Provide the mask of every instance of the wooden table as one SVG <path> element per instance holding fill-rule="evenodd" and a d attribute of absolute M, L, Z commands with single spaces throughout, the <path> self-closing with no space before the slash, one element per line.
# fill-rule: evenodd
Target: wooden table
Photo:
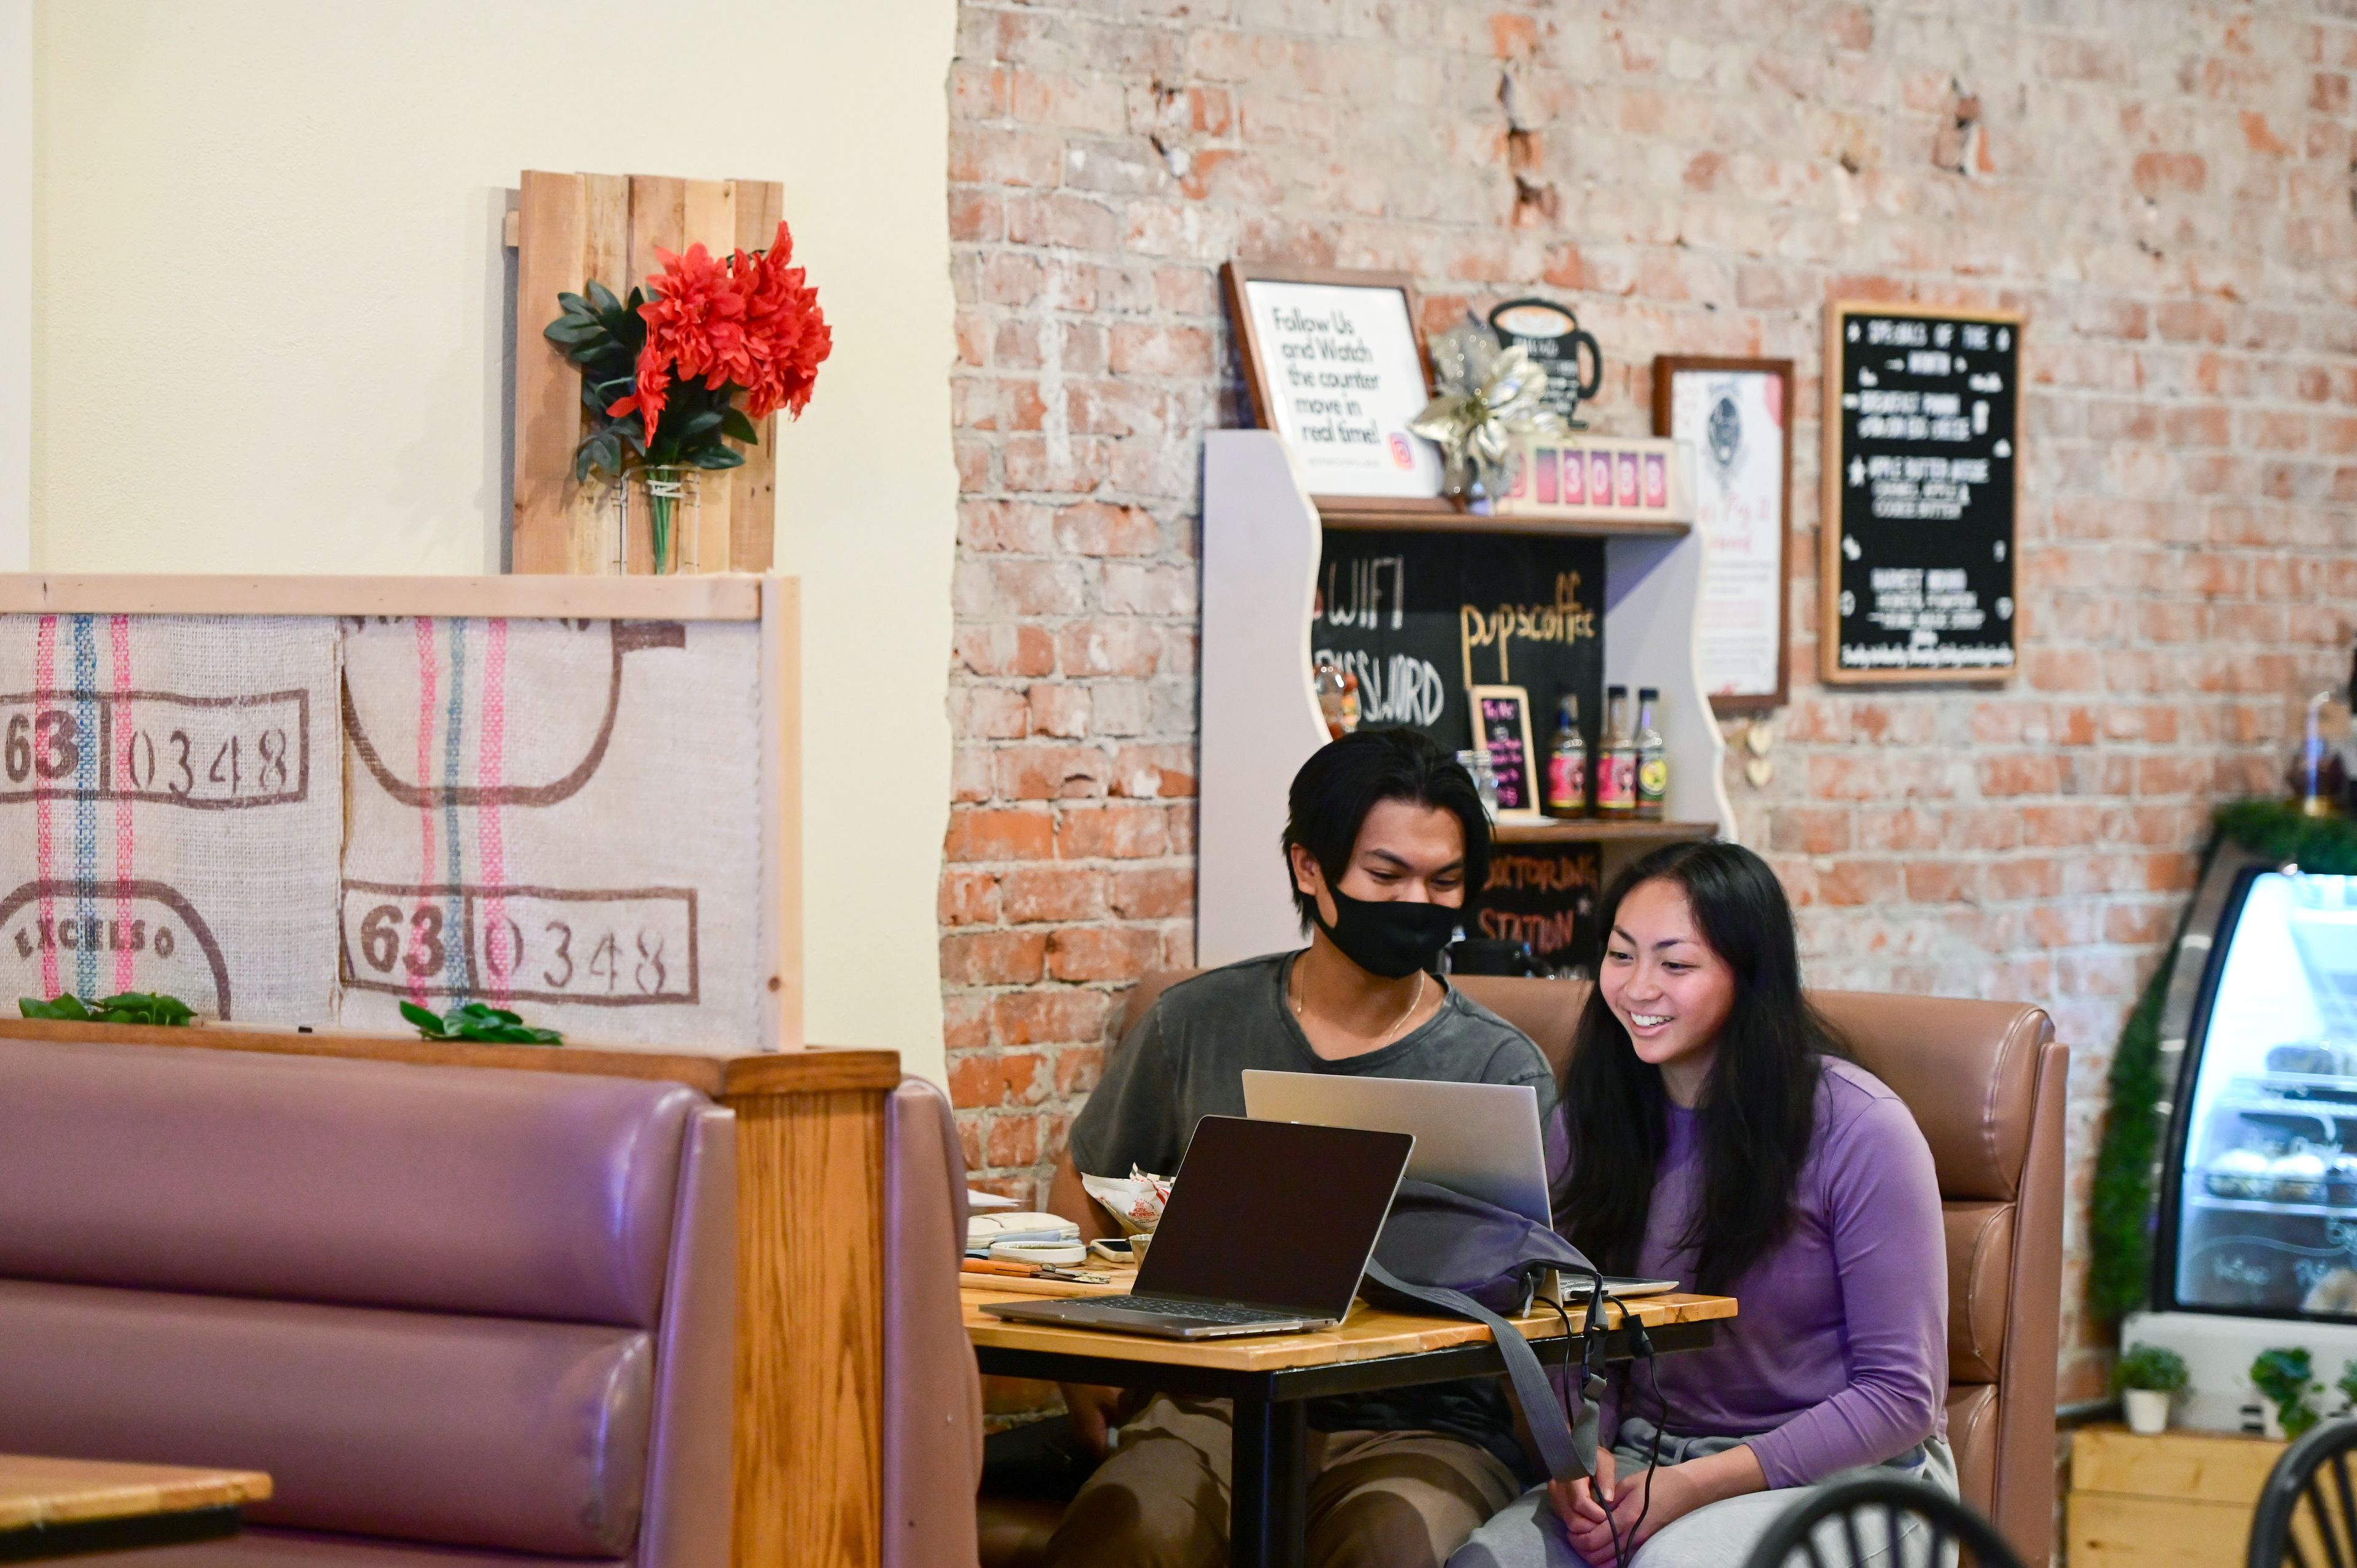
<path fill-rule="evenodd" d="M 233 1537 L 242 1527 L 242 1506 L 271 1496 L 272 1480 L 262 1473 L 0 1455 L 0 1563 Z"/>
<path fill-rule="evenodd" d="M 1230 1560 L 1236 1568 L 1297 1568 L 1303 1559 L 1308 1478 L 1306 1400 L 1503 1373 L 1503 1363 L 1488 1327 L 1474 1322 L 1388 1312 L 1356 1301 L 1346 1321 L 1335 1330 L 1195 1342 L 1002 1320 L 981 1312 L 984 1304 L 1045 1294 L 1102 1294 L 1126 1289 L 1131 1272 L 1117 1270 L 1114 1285 L 1050 1287 L 1025 1280 L 1017 1290 L 969 1274 L 961 1296 L 966 1330 L 984 1374 L 1135 1388 L 1232 1401 L 1234 1412 Z M 1625 1304 L 1660 1354 L 1698 1349 L 1713 1342 L 1716 1323 L 1737 1316 L 1733 1297 L 1666 1294 Z M 1516 1321 L 1534 1342 L 1562 1339 L 1566 1320 L 1552 1311 Z M 1631 1330 L 1616 1326 L 1606 1341 L 1609 1359 L 1627 1359 L 1635 1352 Z M 1585 1326 L 1585 1308 L 1566 1309 L 1572 1333 Z"/>

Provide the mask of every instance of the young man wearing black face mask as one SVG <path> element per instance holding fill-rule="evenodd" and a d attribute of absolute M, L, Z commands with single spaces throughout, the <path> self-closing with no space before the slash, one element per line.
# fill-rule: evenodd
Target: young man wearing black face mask
<path fill-rule="evenodd" d="M 1097 1235 L 1110 1229 L 1080 1184 L 1078 1172 L 1126 1176 L 1133 1166 L 1172 1172 L 1201 1115 L 1244 1113 L 1241 1072 L 1250 1068 L 1534 1086 L 1547 1124 L 1555 1124 L 1555 1083 L 1542 1054 L 1523 1033 L 1451 988 L 1436 973 L 1441 954 L 1487 875 L 1489 828 L 1470 776 L 1431 740 L 1408 729 L 1364 730 L 1322 747 L 1294 779 L 1283 848 L 1309 946 L 1226 966 L 1170 987 L 1114 1052 L 1058 1163 L 1049 1207 Z M 1313 1402 L 1308 1560 L 1370 1564 L 1437 1564 L 1521 1488 L 1530 1469 L 1499 1383 L 1470 1381 Z M 1048 1563 L 1212 1564 L 1225 1563 L 1231 1429 L 1225 1402 L 1157 1397 L 1123 1424 L 1118 1447 L 1076 1495 L 1044 1558 Z M 1119 1413 L 1117 1390 L 1067 1388 L 1074 1427 L 1082 1444 L 1103 1453 L 1108 1417 Z M 1270 1173 L 1290 1201 L 1317 1202 L 1316 1172 Z"/>

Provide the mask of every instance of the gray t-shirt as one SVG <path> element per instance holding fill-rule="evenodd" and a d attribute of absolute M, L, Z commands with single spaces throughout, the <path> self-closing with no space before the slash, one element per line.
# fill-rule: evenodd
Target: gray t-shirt
<path fill-rule="evenodd" d="M 1241 1074 L 1248 1069 L 1534 1086 L 1544 1121 L 1556 1099 L 1554 1077 L 1536 1045 L 1512 1025 L 1450 987 L 1436 1016 L 1395 1043 L 1360 1056 L 1330 1060 L 1315 1053 L 1292 1010 L 1287 992 L 1293 952 L 1257 957 L 1202 973 L 1169 987 L 1110 1055 L 1102 1080 L 1072 1125 L 1069 1140 L 1076 1166 L 1082 1174 L 1126 1178 L 1133 1164 L 1160 1175 L 1175 1172 L 1195 1124 L 1204 1115 L 1243 1116 L 1246 1112 Z"/>
<path fill-rule="evenodd" d="M 1514 1026 L 1451 987 L 1436 1016 L 1399 1041 L 1365 1055 L 1332 1060 L 1316 1055 L 1293 1012 L 1286 990 L 1294 954 L 1279 952 L 1211 971 L 1169 987 L 1112 1052 L 1101 1082 L 1072 1125 L 1069 1141 L 1076 1167 L 1083 1174 L 1126 1177 L 1134 1165 L 1162 1175 L 1176 1172 L 1196 1122 L 1205 1115 L 1243 1116 L 1245 1109 L 1241 1073 L 1248 1069 L 1534 1086 L 1544 1123 L 1554 1125 L 1556 1093 L 1553 1075 L 1537 1046 Z M 1530 1466 L 1513 1434 L 1511 1411 L 1496 1380 L 1471 1380 L 1311 1401 L 1308 1423 L 1321 1431 L 1436 1431 L 1486 1448 L 1525 1476 Z"/>

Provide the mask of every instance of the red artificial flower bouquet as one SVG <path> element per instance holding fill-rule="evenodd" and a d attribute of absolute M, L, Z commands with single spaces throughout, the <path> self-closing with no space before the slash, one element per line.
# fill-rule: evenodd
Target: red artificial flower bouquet
<path fill-rule="evenodd" d="M 562 314 L 544 332 L 581 371 L 590 428 L 576 452 L 576 483 L 601 469 L 619 479 L 633 469 L 724 469 L 742 465 L 746 457 L 727 442 L 757 443 L 757 421 L 781 408 L 794 418 L 803 410 L 832 345 L 831 333 L 802 267 L 792 266 L 791 231 L 782 220 L 769 249 L 716 259 L 698 242 L 681 254 L 657 250 L 664 268 L 623 300 L 594 280 L 584 295 L 559 294 Z M 657 537 L 657 570 L 665 569 L 667 541 Z M 658 515 L 659 532 L 667 532 L 668 515 Z"/>

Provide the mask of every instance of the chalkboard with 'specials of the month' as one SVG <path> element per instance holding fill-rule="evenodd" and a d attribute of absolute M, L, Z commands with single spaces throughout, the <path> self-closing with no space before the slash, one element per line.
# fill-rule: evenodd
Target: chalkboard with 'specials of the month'
<path fill-rule="evenodd" d="M 2020 322 L 2018 317 L 1839 302 L 1828 307 L 1821 636 L 1821 675 L 1832 683 L 2006 679 L 2015 669 Z"/>

